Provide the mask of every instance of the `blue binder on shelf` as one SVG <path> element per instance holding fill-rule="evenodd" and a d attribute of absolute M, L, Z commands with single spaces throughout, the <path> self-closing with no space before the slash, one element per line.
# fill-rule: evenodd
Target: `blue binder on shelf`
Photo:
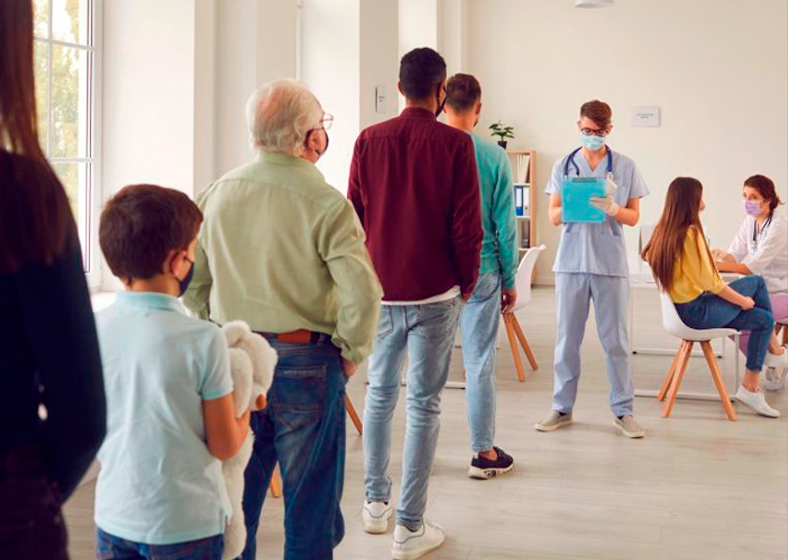
<path fill-rule="evenodd" d="M 524 216 L 525 198 L 525 189 L 523 184 L 514 184 L 515 204 L 515 210 L 516 216 Z"/>
<path fill-rule="evenodd" d="M 606 180 L 602 178 L 578 177 L 580 178 L 567 178 L 563 180 L 561 189 L 562 205 L 562 221 L 566 223 L 572 222 L 591 223 L 603 222 L 606 216 L 604 212 L 590 205 L 589 198 L 606 196 Z"/>

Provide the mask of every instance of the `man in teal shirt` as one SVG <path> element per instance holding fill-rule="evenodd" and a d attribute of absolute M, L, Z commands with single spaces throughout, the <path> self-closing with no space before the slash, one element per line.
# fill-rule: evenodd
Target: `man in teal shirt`
<path fill-rule="evenodd" d="M 480 275 L 473 293 L 462 312 L 460 323 L 463 342 L 463 360 L 466 373 L 466 392 L 473 456 L 469 472 L 472 478 L 487 479 L 512 470 L 514 462 L 512 457 L 494 445 L 495 419 L 495 346 L 501 314 L 512 311 L 516 298 L 515 279 L 518 263 L 516 241 L 512 175 L 507 154 L 502 148 L 472 133 L 478 123 L 481 106 L 481 88 L 475 77 L 467 74 L 456 74 L 447 81 L 447 102 L 445 108 L 450 126 L 468 132 L 474 144 L 478 167 L 484 236 L 482 246 Z"/>

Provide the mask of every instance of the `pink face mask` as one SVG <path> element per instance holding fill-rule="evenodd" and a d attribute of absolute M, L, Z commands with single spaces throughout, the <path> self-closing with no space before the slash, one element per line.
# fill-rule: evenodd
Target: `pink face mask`
<path fill-rule="evenodd" d="M 751 200 L 744 200 L 743 203 L 743 208 L 746 213 L 751 216 L 756 217 L 761 214 L 761 203 L 757 201 Z"/>

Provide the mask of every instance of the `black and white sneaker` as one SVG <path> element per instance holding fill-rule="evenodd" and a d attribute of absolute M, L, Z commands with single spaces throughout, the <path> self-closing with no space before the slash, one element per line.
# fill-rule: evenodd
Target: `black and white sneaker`
<path fill-rule="evenodd" d="M 497 460 L 491 460 L 476 454 L 471 463 L 468 473 L 471 478 L 485 480 L 512 471 L 514 464 L 513 458 L 498 447 L 493 447 L 497 454 Z"/>

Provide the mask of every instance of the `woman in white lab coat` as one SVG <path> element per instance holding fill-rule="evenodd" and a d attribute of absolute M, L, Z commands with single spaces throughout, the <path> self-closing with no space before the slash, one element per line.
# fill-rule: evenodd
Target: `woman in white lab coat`
<path fill-rule="evenodd" d="M 727 252 L 720 249 L 713 249 L 718 271 L 762 276 L 769 292 L 774 319 L 778 321 L 788 318 L 788 220 L 784 214 L 777 210 L 782 203 L 776 192 L 774 184 L 770 179 L 762 175 L 755 175 L 745 180 L 743 190 L 743 210 L 747 214 Z M 775 390 L 783 387 L 788 370 L 788 354 L 773 334 L 765 364 L 765 373 L 762 385 L 767 389 Z M 743 333 L 740 348 L 746 354 L 748 333 Z"/>

